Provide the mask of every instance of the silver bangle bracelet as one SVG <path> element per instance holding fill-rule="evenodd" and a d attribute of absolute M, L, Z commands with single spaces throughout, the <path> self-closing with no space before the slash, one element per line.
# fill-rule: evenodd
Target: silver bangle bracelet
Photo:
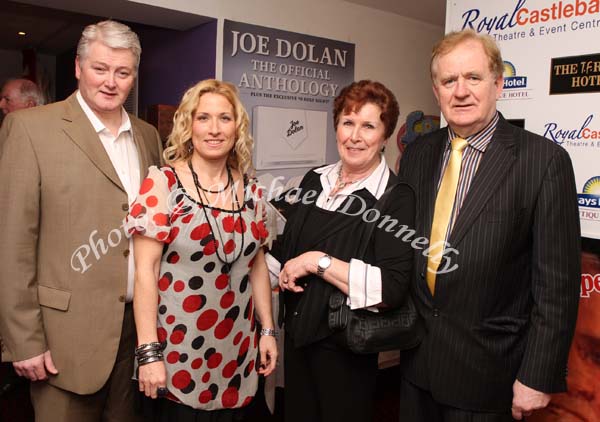
<path fill-rule="evenodd" d="M 152 351 L 162 351 L 162 344 L 159 342 L 150 342 L 152 343 L 143 344 L 136 347 L 135 351 L 135 355 L 138 355 Z"/>
<path fill-rule="evenodd" d="M 136 355 L 137 360 L 150 357 L 155 356 L 163 356 L 163 355 L 162 351 L 150 351 L 148 352 L 144 352 L 146 353 Z"/>
<path fill-rule="evenodd" d="M 143 358 L 138 358 L 138 366 L 142 366 L 151 363 L 164 360 L 164 358 L 162 354 L 158 355 L 155 355 Z"/>
<path fill-rule="evenodd" d="M 276 337 L 278 333 L 277 332 L 275 329 L 269 328 L 262 328 L 260 331 L 260 335 L 263 336 L 271 336 Z"/>

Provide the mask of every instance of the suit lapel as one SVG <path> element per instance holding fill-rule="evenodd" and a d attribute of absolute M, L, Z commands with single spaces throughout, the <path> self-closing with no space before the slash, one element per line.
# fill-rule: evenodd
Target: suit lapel
<path fill-rule="evenodd" d="M 68 137 L 75 143 L 97 168 L 118 187 L 125 192 L 125 190 L 103 145 L 89 120 L 81 108 L 74 93 L 66 101 L 66 107 L 63 119 L 63 130 Z"/>
<path fill-rule="evenodd" d="M 454 248 L 460 242 L 482 210 L 489 199 L 496 192 L 498 187 L 504 180 L 507 173 L 516 160 L 516 142 L 510 124 L 500 117 L 495 133 L 483 157 L 460 211 L 453 229 L 449 237 L 449 242 Z"/>
<path fill-rule="evenodd" d="M 418 195 L 418 202 L 417 209 L 421 211 L 417 215 L 417 229 L 425 238 L 429 239 L 430 237 L 438 183 L 441 164 L 443 158 L 443 154 L 447 139 L 447 130 L 441 130 L 435 134 L 423 140 L 418 140 L 415 142 L 427 142 L 423 146 L 422 156 L 420 158 L 420 169 L 418 177 L 417 185 L 421 187 L 421 191 Z M 432 295 L 427 286 L 424 275 L 427 267 L 427 255 L 420 253 L 416 253 L 416 264 L 417 275 L 416 292 L 424 303 L 431 303 L 432 299 Z"/>
<path fill-rule="evenodd" d="M 137 123 L 130 116 L 132 131 L 132 136 L 138 152 L 139 161 L 140 169 L 140 179 L 143 180 L 147 174 L 149 166 L 151 165 L 151 161 L 149 157 L 149 152 L 147 146 L 143 141 L 143 137 L 141 135 L 140 129 Z"/>
<path fill-rule="evenodd" d="M 435 202 L 437 194 L 437 187 L 440 175 L 440 169 L 443 158 L 444 148 L 446 144 L 448 130 L 441 130 L 439 135 L 432 139 L 425 147 L 424 154 L 422 175 L 421 176 L 424 183 L 421 184 L 424 188 L 422 197 L 424 202 L 422 209 L 426 211 L 423 220 L 425 222 L 424 233 L 427 238 L 430 238 L 431 228 L 435 206 Z"/>

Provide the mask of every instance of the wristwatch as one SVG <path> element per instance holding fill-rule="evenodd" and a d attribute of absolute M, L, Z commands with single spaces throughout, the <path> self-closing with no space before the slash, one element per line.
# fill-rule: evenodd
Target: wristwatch
<path fill-rule="evenodd" d="M 322 277 L 325 271 L 330 267 L 332 262 L 332 258 L 330 255 L 326 254 L 321 257 L 320 257 L 318 261 L 317 272 L 316 274 L 320 277 Z"/>

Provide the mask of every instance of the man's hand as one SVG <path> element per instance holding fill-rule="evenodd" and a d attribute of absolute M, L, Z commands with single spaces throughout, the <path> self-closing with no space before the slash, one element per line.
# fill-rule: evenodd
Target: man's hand
<path fill-rule="evenodd" d="M 17 374 L 26 378 L 32 381 L 42 381 L 48 379 L 48 373 L 54 375 L 59 374 L 53 362 L 50 351 L 48 350 L 42 354 L 22 361 L 13 362 L 13 366 Z"/>
<path fill-rule="evenodd" d="M 550 401 L 550 395 L 533 389 L 523 384 L 517 379 L 513 385 L 512 417 L 517 420 L 522 420 L 523 416 L 530 416 L 534 410 L 545 408 Z"/>

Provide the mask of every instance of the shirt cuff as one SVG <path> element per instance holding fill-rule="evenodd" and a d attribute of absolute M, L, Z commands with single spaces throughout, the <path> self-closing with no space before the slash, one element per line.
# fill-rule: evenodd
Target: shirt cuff
<path fill-rule="evenodd" d="M 357 259 L 351 259 L 349 266 L 349 275 L 348 279 L 349 287 L 349 305 L 351 309 L 369 308 L 382 303 L 382 287 L 381 272 L 378 267 L 372 266 Z"/>
<path fill-rule="evenodd" d="M 268 269 L 270 282 L 271 284 L 271 288 L 274 289 L 278 287 L 279 279 L 279 275 L 281 270 L 281 266 L 280 262 L 269 253 L 268 252 L 265 254 L 265 258 Z"/>

